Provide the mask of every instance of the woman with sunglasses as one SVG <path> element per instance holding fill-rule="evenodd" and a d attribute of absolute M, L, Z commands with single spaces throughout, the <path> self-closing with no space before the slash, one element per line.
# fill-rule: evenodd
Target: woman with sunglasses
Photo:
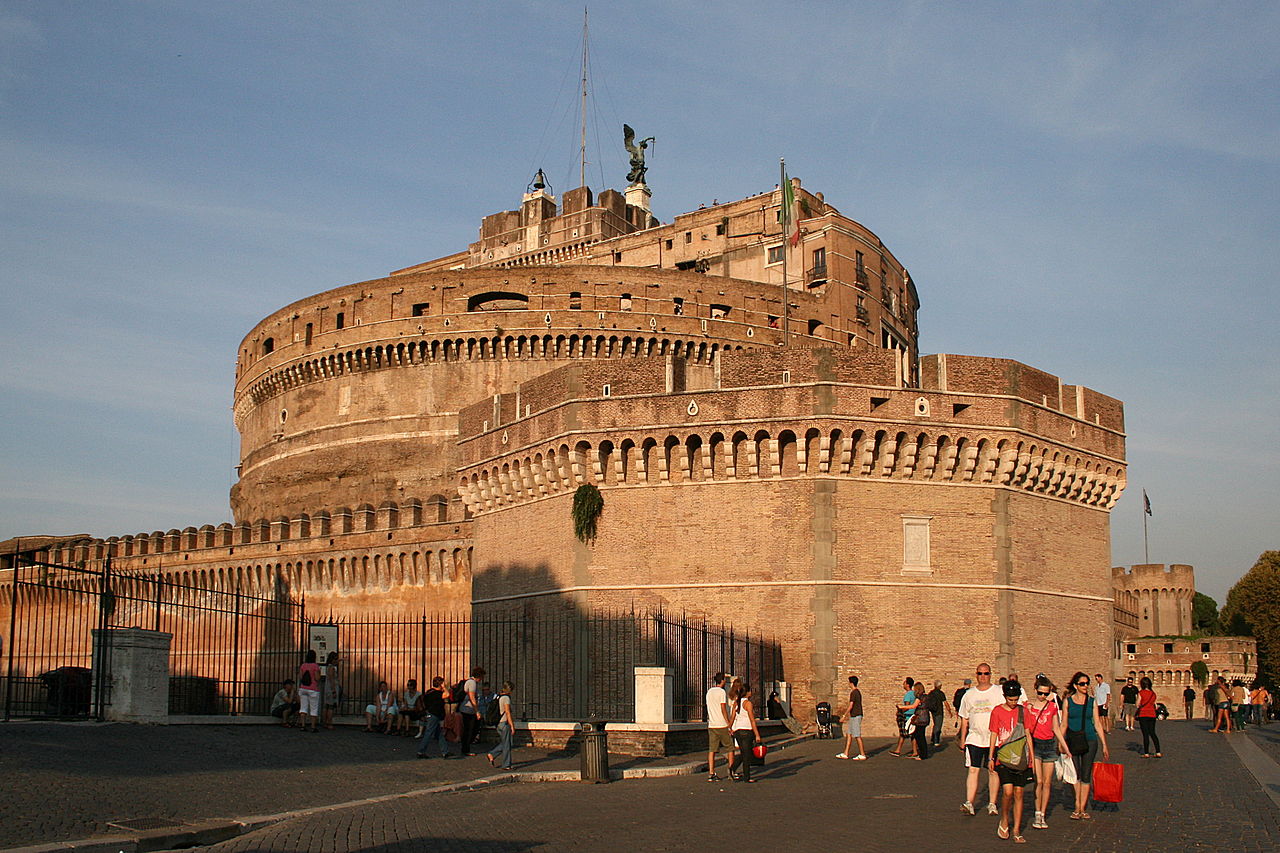
<path fill-rule="evenodd" d="M 1088 674 L 1077 671 L 1070 680 L 1065 704 L 1066 713 L 1061 716 L 1058 723 L 1058 735 L 1067 746 L 1077 772 L 1077 781 L 1075 785 L 1075 810 L 1069 817 L 1074 820 L 1087 820 L 1091 817 L 1087 811 L 1090 793 L 1092 769 L 1100 744 L 1104 760 L 1109 762 L 1109 752 L 1097 707 L 1093 699 Z"/>
<path fill-rule="evenodd" d="M 1052 683 L 1043 675 L 1035 680 L 1034 694 L 1028 702 L 1026 711 L 1027 727 L 1032 739 L 1035 777 L 1035 815 L 1031 824 L 1032 828 L 1048 829 L 1045 816 L 1054 778 L 1054 766 L 1060 751 L 1066 754 L 1069 750 L 1060 732 L 1059 719 L 1059 707 Z"/>

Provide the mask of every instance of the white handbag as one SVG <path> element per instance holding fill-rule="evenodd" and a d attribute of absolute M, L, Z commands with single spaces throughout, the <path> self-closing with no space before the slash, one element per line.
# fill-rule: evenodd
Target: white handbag
<path fill-rule="evenodd" d="M 1058 780 L 1071 785 L 1077 784 L 1078 780 L 1076 769 L 1071 755 L 1060 753 L 1055 762 L 1055 775 Z"/>

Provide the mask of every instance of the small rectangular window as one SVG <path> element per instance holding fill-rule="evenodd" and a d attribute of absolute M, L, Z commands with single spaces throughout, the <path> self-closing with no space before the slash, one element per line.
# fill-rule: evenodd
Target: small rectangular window
<path fill-rule="evenodd" d="M 611 384 L 604 384 L 602 388 L 602 397 L 611 397 Z"/>
<path fill-rule="evenodd" d="M 335 325 L 337 329 L 343 329 L 345 324 L 345 316 L 343 312 L 337 312 L 335 320 Z"/>
<path fill-rule="evenodd" d="M 684 236 L 684 241 L 687 245 L 692 242 L 692 236 L 691 232 L 686 232 Z"/>
<path fill-rule="evenodd" d="M 784 247 L 781 245 L 769 247 L 767 251 L 767 263 L 770 264 L 781 263 L 783 259 Z"/>
<path fill-rule="evenodd" d="M 622 293 L 620 299 L 620 311 L 632 311 L 632 296 L 628 293 Z"/>
<path fill-rule="evenodd" d="M 422 303 L 417 303 L 412 306 L 412 316 L 417 317 L 426 316 L 429 312 L 429 303 L 424 302 Z"/>
<path fill-rule="evenodd" d="M 571 292 L 569 298 L 569 308 L 572 310 L 580 310 L 582 306 L 581 293 L 579 292 Z"/>
<path fill-rule="evenodd" d="M 670 251 L 673 247 L 673 240 L 668 238 L 665 242 L 665 249 Z"/>
<path fill-rule="evenodd" d="M 262 346 L 262 353 L 265 355 L 272 353 L 274 349 L 274 339 L 270 337 L 263 339 Z"/>
<path fill-rule="evenodd" d="M 717 236 L 725 236 L 727 229 L 727 222 L 722 222 L 716 225 L 716 232 L 715 232 Z"/>
<path fill-rule="evenodd" d="M 1136 644 L 1126 644 L 1126 653 L 1131 654 L 1136 654 Z"/>
<path fill-rule="evenodd" d="M 683 315 L 684 311 L 684 302 L 683 298 L 677 298 L 679 297 L 673 299 L 673 313 L 676 315 Z"/>
<path fill-rule="evenodd" d="M 1173 653 L 1174 649 L 1174 643 L 1164 643 L 1164 651 L 1167 655 Z"/>
<path fill-rule="evenodd" d="M 710 307 L 710 315 L 712 319 L 725 319 L 729 314 L 731 309 L 730 306 L 721 304 L 712 304 Z"/>
<path fill-rule="evenodd" d="M 825 269 L 826 265 L 826 254 L 825 247 L 820 247 L 813 250 L 812 256 L 813 258 L 813 267 L 816 269 Z"/>
<path fill-rule="evenodd" d="M 305 327 L 305 338 L 304 343 L 309 346 L 312 342 L 313 334 L 313 323 L 307 323 Z"/>
<path fill-rule="evenodd" d="M 1210 643 L 1201 643 L 1201 653 L 1208 653 L 1211 651 L 1211 647 Z"/>
<path fill-rule="evenodd" d="M 614 252 L 613 259 L 615 263 L 621 263 L 623 258 L 622 256 L 622 252 Z"/>

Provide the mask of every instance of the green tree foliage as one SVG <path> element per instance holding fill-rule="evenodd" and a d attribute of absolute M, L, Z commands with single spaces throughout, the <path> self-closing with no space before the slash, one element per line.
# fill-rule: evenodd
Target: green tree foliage
<path fill-rule="evenodd" d="M 1202 660 L 1197 660 L 1192 662 L 1190 669 L 1192 675 L 1196 683 L 1202 686 L 1206 685 L 1209 675 L 1209 669 L 1206 663 Z"/>
<path fill-rule="evenodd" d="M 583 484 L 575 491 L 571 513 L 573 520 L 575 537 L 587 544 L 593 543 L 596 538 L 598 520 L 604 505 L 602 496 L 598 488 L 592 484 Z"/>
<path fill-rule="evenodd" d="M 1280 683 L 1280 551 L 1273 550 L 1262 553 L 1256 563 L 1231 589 L 1222 612 L 1222 619 L 1229 631 L 1252 635 L 1257 640 L 1259 675 L 1269 684 Z"/>
<path fill-rule="evenodd" d="M 1212 597 L 1197 591 L 1194 596 L 1192 618 L 1193 628 L 1196 632 L 1211 635 L 1220 635 L 1224 633 L 1217 603 Z"/>

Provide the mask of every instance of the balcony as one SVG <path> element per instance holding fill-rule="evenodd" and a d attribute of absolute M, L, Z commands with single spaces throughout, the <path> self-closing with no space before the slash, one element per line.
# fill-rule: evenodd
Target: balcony
<path fill-rule="evenodd" d="M 814 267 L 805 273 L 805 284 L 811 287 L 823 285 L 827 282 L 828 276 L 828 270 L 826 265 L 822 264 Z"/>
<path fill-rule="evenodd" d="M 855 283 L 857 287 L 865 291 L 869 291 L 869 282 L 867 273 L 865 268 L 859 267 L 856 271 Z"/>

